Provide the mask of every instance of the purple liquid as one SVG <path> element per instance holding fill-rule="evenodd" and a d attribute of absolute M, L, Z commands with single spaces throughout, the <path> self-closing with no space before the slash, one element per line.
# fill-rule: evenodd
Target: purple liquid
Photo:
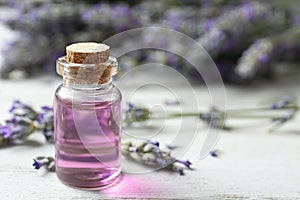
<path fill-rule="evenodd" d="M 120 101 L 115 102 L 105 101 L 81 104 L 74 104 L 70 101 L 61 100 L 56 96 L 54 103 L 54 110 L 55 142 L 56 164 L 56 173 L 58 178 L 64 183 L 76 187 L 90 189 L 103 187 L 115 181 L 120 173 L 120 167 L 121 155 L 120 146 L 121 124 L 121 105 Z"/>

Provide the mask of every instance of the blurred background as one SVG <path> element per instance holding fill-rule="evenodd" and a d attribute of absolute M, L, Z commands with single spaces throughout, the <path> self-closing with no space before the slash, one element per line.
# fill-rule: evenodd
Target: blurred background
<path fill-rule="evenodd" d="M 43 105 L 52 105 L 55 88 L 62 83 L 62 78 L 56 74 L 55 60 L 65 54 L 65 47 L 72 43 L 87 41 L 101 42 L 121 32 L 141 27 L 157 27 L 168 28 L 185 34 L 203 46 L 215 62 L 226 85 L 226 93 L 222 84 L 205 87 L 202 78 L 188 62 L 175 54 L 156 49 L 144 49 L 131 52 L 118 58 L 120 69 L 117 82 L 123 96 L 124 112 L 129 101 L 156 111 L 175 112 L 204 112 L 203 122 L 198 126 L 200 116 L 165 120 L 158 120 L 149 126 L 128 127 L 123 133 L 122 139 L 156 139 L 162 143 L 178 142 L 178 148 L 172 154 L 184 152 L 183 158 L 192 160 L 195 170 L 180 178 L 164 172 L 145 176 L 125 176 L 121 185 L 107 192 L 101 193 L 104 198 L 150 198 L 206 199 L 253 199 L 299 199 L 300 169 L 299 126 L 298 101 L 293 98 L 285 98 L 274 106 L 273 101 L 277 101 L 277 97 L 290 95 L 299 97 L 300 55 L 300 0 L 294 0 L 126 0 L 0 0 L 0 119 L 10 119 L 11 115 L 8 111 L 13 100 L 19 99 L 23 102 L 38 108 Z M 32 158 L 39 155 L 53 155 L 53 144 L 45 144 L 45 137 L 41 134 L 36 134 L 26 142 L 13 148 L 2 148 L 0 152 L 0 178 L 0 199 L 23 199 L 35 197 L 43 199 L 99 198 L 100 193 L 87 193 L 69 190 L 59 185 L 53 175 L 34 176 L 32 165 Z M 221 138 L 216 146 L 223 154 L 217 159 L 210 157 L 200 161 L 200 151 L 208 134 L 211 141 L 216 141 L 220 134 L 220 129 L 212 129 L 206 125 L 220 125 L 225 116 L 222 112 L 232 109 L 233 119 L 226 118 L 226 125 L 232 129 L 224 130 Z M 141 34 L 138 39 L 146 43 L 153 42 L 165 49 L 178 44 L 178 52 L 185 52 L 183 45 L 160 34 Z M 191 48 L 185 55 L 198 59 L 203 66 L 207 67 L 201 53 Z M 132 72 L 134 78 L 122 75 L 132 69 L 144 69 L 148 69 L 141 77 Z M 135 38 L 120 43 L 120 48 L 132 49 Z M 272 134 L 268 134 L 272 125 L 278 129 L 278 125 L 287 124 Z M 296 101 L 296 109 L 291 105 L 290 100 Z M 253 117 L 257 110 L 263 116 Z M 268 116 L 269 111 L 280 117 Z M 126 87 L 131 80 L 134 87 Z M 182 138 L 186 139 L 186 145 L 182 145 Z M 158 64 L 168 65 L 167 69 Z M 130 163 L 128 168 L 135 169 Z M 197 87 L 190 87 L 191 82 Z M 281 108 L 288 108 L 281 113 Z M 240 117 L 235 113 L 240 110 Z"/>
<path fill-rule="evenodd" d="M 33 77 L 45 73 L 55 74 L 55 62 L 57 58 L 65 54 L 65 46 L 75 42 L 88 41 L 95 41 L 100 42 L 120 32 L 134 28 L 149 26 L 163 27 L 182 32 L 200 43 L 208 52 L 216 63 L 224 81 L 233 84 L 247 84 L 260 80 L 270 80 L 275 77 L 285 76 L 286 68 L 292 69 L 292 74 L 299 66 L 300 56 L 300 16 L 299 9 L 300 2 L 287 0 L 283 1 L 278 0 L 268 1 L 228 0 L 168 0 L 160 1 L 146 0 L 140 1 L 136 0 L 126 1 L 102 1 L 92 0 L 88 1 L 70 0 L 0 0 L 0 74 L 2 79 L 10 79 L 22 77 Z M 175 69 L 196 82 L 201 82 L 201 78 L 195 74 L 195 70 L 181 58 L 171 53 L 157 50 L 144 50 L 130 53 L 119 58 L 121 71 L 125 71 L 143 63 L 154 62 L 165 64 Z M 142 40 L 147 40 L 148 35 L 141 35 Z M 197 52 L 191 51 L 192 56 L 197 57 Z M 162 42 L 162 45 L 169 45 Z"/>

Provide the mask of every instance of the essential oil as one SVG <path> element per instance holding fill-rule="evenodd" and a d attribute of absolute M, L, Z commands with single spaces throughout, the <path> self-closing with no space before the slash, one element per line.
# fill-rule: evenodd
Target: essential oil
<path fill-rule="evenodd" d="M 55 139 L 56 171 L 57 177 L 64 183 L 71 186 L 86 189 L 97 189 L 109 185 L 115 181 L 120 174 L 121 150 L 121 122 L 122 118 L 121 101 L 121 95 L 119 91 L 112 83 L 112 76 L 117 73 L 117 60 L 109 55 L 106 45 L 94 43 L 77 43 L 67 47 L 67 56 L 57 59 L 57 72 L 63 76 L 64 80 L 63 84 L 56 90 L 54 104 L 54 123 Z"/>

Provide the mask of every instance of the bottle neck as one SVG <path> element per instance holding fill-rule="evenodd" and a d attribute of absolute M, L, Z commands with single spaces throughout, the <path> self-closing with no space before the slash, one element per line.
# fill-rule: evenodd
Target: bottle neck
<path fill-rule="evenodd" d="M 67 77 L 63 77 L 63 86 L 69 89 L 84 90 L 89 91 L 100 90 L 104 90 L 109 89 L 113 86 L 112 82 L 112 78 L 110 78 L 107 82 L 99 84 L 100 83 L 90 84 L 83 84 L 77 83 L 73 80 L 72 79 Z"/>
<path fill-rule="evenodd" d="M 57 73 L 63 76 L 64 86 L 68 87 L 87 88 L 102 88 L 109 87 L 112 78 L 118 71 L 118 63 L 115 57 L 109 57 L 109 59 L 104 63 L 93 64 L 77 63 L 71 63 L 67 62 L 65 56 L 58 58 L 56 63 Z"/>

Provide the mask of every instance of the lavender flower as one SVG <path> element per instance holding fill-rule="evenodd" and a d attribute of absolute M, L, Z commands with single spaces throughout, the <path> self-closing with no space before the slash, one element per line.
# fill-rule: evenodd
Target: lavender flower
<path fill-rule="evenodd" d="M 6 56 L 3 65 L 8 66 L 2 74 L 8 73 L 14 69 L 21 69 L 27 72 L 29 75 L 41 71 L 49 71 L 50 69 L 49 63 L 51 63 L 51 68 L 56 59 L 64 54 L 63 50 L 65 46 L 73 41 L 85 40 L 81 33 L 84 28 L 88 30 L 87 21 L 81 20 L 81 11 L 84 10 L 96 9 L 97 8 L 78 2 L 62 2 L 58 4 L 54 1 L 29 1 L 24 2 L 15 2 L 17 3 L 10 8 L 17 13 L 16 17 L 4 19 L 3 23 L 15 30 L 19 33 L 19 37 L 11 48 L 6 50 L 6 55 L 14 55 L 12 56 Z M 103 35 L 97 38 L 90 32 L 90 40 L 102 40 L 109 35 L 107 35 Z M 111 13 L 106 12 L 104 17 L 110 17 Z M 108 34 L 111 33 L 108 29 L 103 27 Z M 97 24 L 96 28 L 101 26 Z M 32 66 L 40 66 L 38 68 Z"/>
<path fill-rule="evenodd" d="M 138 145 L 135 145 L 131 142 L 126 142 L 122 143 L 122 154 L 137 161 L 136 159 L 136 155 L 140 157 L 141 157 L 142 160 L 144 164 L 155 167 L 170 169 L 171 170 L 177 172 L 181 175 L 185 174 L 184 173 L 182 167 L 178 167 L 175 163 L 185 166 L 185 168 L 191 169 L 191 165 L 192 163 L 188 160 L 185 161 L 179 160 L 171 156 L 171 152 L 159 148 L 159 142 L 155 141 L 148 140 Z"/>
<path fill-rule="evenodd" d="M 289 18 L 285 11 L 278 9 L 274 9 L 271 4 L 258 1 L 248 2 L 229 8 L 224 8 L 220 9 L 220 13 L 203 16 L 201 11 L 208 7 L 199 7 L 200 11 L 194 9 L 190 7 L 179 8 L 175 7 L 167 11 L 163 16 L 161 21 L 155 23 L 155 26 L 162 26 L 181 31 L 195 38 L 208 52 L 216 61 L 226 59 L 226 63 L 231 60 L 232 66 L 226 66 L 224 70 L 224 65 L 218 65 L 224 79 L 228 81 L 243 82 L 243 77 L 239 78 L 239 74 L 232 76 L 236 61 L 243 51 L 247 49 L 258 37 L 260 37 L 283 31 L 289 26 Z M 147 54 L 145 60 L 148 62 L 156 62 L 171 66 L 187 76 L 193 77 L 197 74 L 189 64 L 179 57 L 169 53 L 158 51 Z M 177 41 L 171 41 L 167 39 L 162 35 L 158 34 L 146 35 L 141 36 L 146 43 L 155 43 L 162 47 L 167 48 L 172 45 L 175 45 Z M 199 58 L 199 62 L 203 62 L 207 59 L 205 55 L 200 55 L 200 53 L 191 49 L 187 54 L 187 56 Z M 258 56 L 261 65 L 267 65 L 270 60 L 268 54 L 267 48 L 265 53 Z M 245 63 L 244 73 L 247 73 L 249 69 Z M 202 78 L 196 77 L 199 82 Z M 178 50 L 180 53 L 180 45 L 178 45 Z"/>
<path fill-rule="evenodd" d="M 185 165 L 187 168 L 192 169 L 191 167 L 192 163 L 188 160 L 184 161 L 180 160 L 176 160 L 175 162 Z"/>
<path fill-rule="evenodd" d="M 271 105 L 271 109 L 275 110 L 278 109 L 287 109 L 294 108 L 294 110 L 297 110 L 298 109 L 297 100 L 295 97 L 287 96 L 283 96 L 279 98 L 276 102 Z"/>
<path fill-rule="evenodd" d="M 141 151 L 140 148 L 134 147 L 132 146 L 128 148 L 128 152 L 137 153 L 139 153 Z"/>
<path fill-rule="evenodd" d="M 166 147 L 167 149 L 172 150 L 176 149 L 178 147 L 173 145 L 167 144 Z"/>
<path fill-rule="evenodd" d="M 7 120 L 5 125 L 1 126 L 0 127 L 0 145 L 11 144 L 13 144 L 24 141 L 25 139 L 35 131 L 35 127 L 33 123 L 28 119 L 16 117 L 12 118 L 14 119 L 8 120 Z"/>
<path fill-rule="evenodd" d="M 124 141 L 126 142 L 122 142 L 122 154 L 129 157 L 133 158 L 132 154 L 140 156 L 142 158 L 143 164 L 149 165 L 151 166 L 169 169 L 178 173 L 181 175 L 184 175 L 184 169 L 176 165 L 176 163 L 182 165 L 186 168 L 192 170 L 191 165 L 192 163 L 188 160 L 184 161 L 173 158 L 170 154 L 171 153 L 164 150 L 159 149 L 157 143 L 159 142 L 146 141 L 138 145 L 134 145 L 132 142 L 128 142 Z M 54 172 L 55 170 L 55 159 L 52 157 L 47 157 L 41 156 L 33 159 L 34 162 L 32 166 L 37 170 L 43 167 L 45 167 L 47 171 Z"/>
<path fill-rule="evenodd" d="M 45 165 L 45 163 L 40 161 L 38 161 L 35 159 L 33 159 L 34 162 L 32 166 L 34 166 L 34 168 L 38 170 L 39 169 L 43 166 Z"/>
<path fill-rule="evenodd" d="M 0 12 L 4 17 L 0 17 L 0 29 L 2 24 L 5 29 L 9 29 L 13 37 L 7 37 L 0 50 L 4 56 L 0 63 L 0 76 L 8 78 L 10 71 L 19 70 L 30 75 L 42 71 L 53 71 L 53 64 L 56 59 L 64 54 L 64 46 L 76 41 L 101 41 L 121 31 L 144 26 L 154 26 L 170 28 L 185 33 L 200 42 L 215 60 L 222 61 L 231 61 L 235 64 L 243 51 L 250 47 L 253 50 L 244 52 L 243 56 L 250 58 L 251 62 L 247 59 L 241 59 L 238 63 L 239 67 L 236 71 L 235 76 L 231 77 L 234 66 L 225 67 L 227 69 L 221 71 L 225 80 L 232 80 L 236 82 L 251 80 L 257 75 L 263 74 L 270 63 L 283 57 L 295 60 L 300 51 L 298 39 L 293 45 L 289 44 L 278 48 L 272 43 L 276 52 L 279 48 L 282 56 L 273 56 L 265 44 L 256 38 L 267 39 L 276 32 L 281 32 L 292 28 L 297 25 L 296 21 L 300 18 L 296 11 L 286 11 L 282 8 L 274 7 L 271 3 L 259 1 L 225 0 L 216 0 L 150 1 L 152 0 L 123 2 L 76 1 L 38 0 L 19 1 L 13 0 L 9 1 L 5 0 L 0 2 L 0 6 L 6 6 Z M 135 53 L 135 57 L 124 56 L 123 60 L 130 61 L 120 66 L 124 70 L 128 67 L 137 65 L 141 62 L 156 61 L 170 66 L 184 74 L 201 82 L 200 78 L 196 76 L 190 65 L 180 58 L 169 53 L 161 52 L 154 55 L 145 51 L 141 53 Z M 188 56 L 199 57 L 199 51 L 190 51 Z M 159 41 L 162 36 L 153 34 L 154 40 Z M 141 40 L 147 41 L 149 36 L 141 34 Z M 256 48 L 252 47 L 252 43 L 257 43 Z M 168 45 L 162 40 L 161 45 Z M 255 53 L 261 52 L 259 56 Z M 224 67 L 218 65 L 220 69 Z"/>
<path fill-rule="evenodd" d="M 272 119 L 272 121 L 276 123 L 278 125 L 280 125 L 288 121 L 289 120 L 290 120 L 295 116 L 295 112 L 292 112 L 288 113 L 288 114 L 281 117 L 275 118 Z"/>
<path fill-rule="evenodd" d="M 201 5 L 209 6 L 210 5 L 216 5 L 214 6 L 219 5 L 230 4 L 234 4 L 242 2 L 241 0 L 182 0 L 183 3 L 190 5 L 198 6 Z"/>
<path fill-rule="evenodd" d="M 271 109 L 276 110 L 287 110 L 288 112 L 280 117 L 275 117 L 271 119 L 274 124 L 272 128 L 270 130 L 271 133 L 287 122 L 293 119 L 296 115 L 298 113 L 299 107 L 296 101 L 296 98 L 295 98 L 288 96 L 284 96 L 280 98 L 278 98 L 280 99 L 271 105 Z"/>
<path fill-rule="evenodd" d="M 54 137 L 54 121 L 53 110 L 51 107 L 45 106 L 42 107 L 40 112 L 36 111 L 30 106 L 19 101 L 14 101 L 12 106 L 9 111 L 13 115 L 12 119 L 6 121 L 4 125 L 0 125 L 0 145 L 11 144 L 23 142 L 27 139 L 27 137 L 35 132 L 42 131 L 47 141 L 53 143 Z"/>
<path fill-rule="evenodd" d="M 149 120 L 150 118 L 151 112 L 146 108 L 133 105 L 135 104 L 130 103 L 129 102 L 128 107 L 129 105 L 128 110 L 125 111 L 125 119 L 124 121 L 129 125 L 133 124 L 135 122 L 143 122 Z"/>
<path fill-rule="evenodd" d="M 215 128 L 225 128 L 224 125 L 225 119 L 226 121 L 226 117 L 225 113 L 219 110 L 214 107 L 212 107 L 208 113 L 201 113 L 200 115 L 200 119 L 204 122 L 210 125 Z"/>
<path fill-rule="evenodd" d="M 41 129 L 42 130 L 45 137 L 47 141 L 53 143 L 54 141 L 54 116 L 53 109 L 52 107 L 44 106 L 40 108 L 42 109 L 41 110 L 38 115 L 37 120 L 39 124 L 39 129 Z"/>
<path fill-rule="evenodd" d="M 22 103 L 18 100 L 15 100 L 13 103 L 12 107 L 10 108 L 9 112 L 16 116 L 27 118 L 31 120 L 35 120 L 37 118 L 37 114 L 35 110 L 33 108 L 26 104 Z"/>
<path fill-rule="evenodd" d="M 147 143 L 157 147 L 159 147 L 159 142 L 154 140 L 148 140 Z"/>
<path fill-rule="evenodd" d="M 297 59 L 298 55 L 300 51 L 300 39 L 299 41 L 300 33 L 300 27 L 297 26 L 277 35 L 260 39 L 259 39 L 245 51 L 240 59 L 239 58 L 238 64 L 235 70 L 235 77 L 237 78 L 237 82 L 245 82 L 253 80 L 258 75 L 260 75 L 270 69 L 272 63 L 280 60 L 293 59 Z"/>
<path fill-rule="evenodd" d="M 160 23 L 160 27 L 161 26 L 175 30 L 186 34 L 192 37 L 196 38 L 204 34 L 207 29 L 207 22 L 211 21 L 210 19 L 214 17 L 220 13 L 222 9 L 223 8 L 217 7 L 201 7 L 198 9 L 193 8 L 195 7 L 191 7 L 185 6 L 187 7 L 175 7 L 171 9 L 167 9 L 164 14 Z"/>
<path fill-rule="evenodd" d="M 166 100 L 165 102 L 164 100 L 164 105 L 169 106 L 175 106 L 180 105 L 180 102 L 177 100 Z"/>
<path fill-rule="evenodd" d="M 172 170 L 178 172 L 180 176 L 181 174 L 181 176 L 184 175 L 184 170 L 181 168 L 177 168 L 173 166 L 172 165 Z"/>
<path fill-rule="evenodd" d="M 272 42 L 266 39 L 263 39 L 256 41 L 252 46 L 243 53 L 243 55 L 239 60 L 239 62 L 235 70 L 235 72 L 237 75 L 239 80 L 237 81 L 242 81 L 244 82 L 253 80 L 260 73 L 262 73 L 266 71 L 271 62 L 273 62 L 273 47 L 274 49 Z"/>
<path fill-rule="evenodd" d="M 220 150 L 215 150 L 217 149 L 210 151 L 210 155 L 213 157 L 220 157 L 218 156 L 222 153 L 221 152 Z"/>
<path fill-rule="evenodd" d="M 37 170 L 43 167 L 48 171 L 50 172 L 54 172 L 55 170 L 55 159 L 52 157 L 48 157 L 40 156 L 33 159 L 34 163 L 31 165 Z"/>
<path fill-rule="evenodd" d="M 167 167 L 170 163 L 168 159 L 161 157 L 155 157 L 155 161 L 157 165 L 158 164 L 160 167 L 164 168 Z"/>
<path fill-rule="evenodd" d="M 151 119 L 153 120 L 168 119 L 182 117 L 198 117 L 205 123 L 214 128 L 226 130 L 230 130 L 231 127 L 226 126 L 225 122 L 229 119 L 254 119 L 261 118 L 270 119 L 277 124 L 282 124 L 286 122 L 291 120 L 295 116 L 299 109 L 298 105 L 295 98 L 290 97 L 286 96 L 287 97 L 283 97 L 276 102 L 271 105 L 263 107 L 254 108 L 246 109 L 241 108 L 241 109 L 228 110 L 224 111 L 220 110 L 215 107 L 211 107 L 211 109 L 207 112 L 201 112 L 197 111 L 189 113 L 181 112 L 171 112 L 166 116 L 162 116 L 157 113 L 152 112 L 148 109 L 144 107 L 138 107 L 132 104 L 129 105 L 129 109 L 125 111 L 126 115 L 124 122 L 128 124 L 136 124 L 141 122 L 145 122 Z M 283 114 L 279 111 L 285 110 L 289 112 L 288 114 Z M 278 115 L 274 116 L 274 110 L 278 110 Z M 149 141 L 150 144 L 155 144 L 154 141 Z M 159 146 L 156 147 L 159 148 Z"/>
<path fill-rule="evenodd" d="M 272 122 L 274 123 L 273 127 L 269 130 L 269 132 L 273 132 L 278 129 L 278 128 L 284 124 L 288 121 L 289 121 L 295 117 L 296 113 L 297 112 L 293 111 L 291 112 L 290 112 L 287 114 L 281 117 L 272 118 Z"/>
<path fill-rule="evenodd" d="M 287 16 L 283 11 L 278 10 L 274 10 L 270 4 L 256 1 L 254 1 L 239 6 L 223 14 L 217 18 L 214 27 L 209 30 L 209 31 L 199 38 L 199 41 L 210 54 L 210 55 L 215 57 L 221 53 L 225 53 L 229 51 L 231 54 L 235 51 L 240 52 L 244 50 L 254 40 L 257 33 L 262 32 L 267 35 L 271 31 L 280 31 L 284 30 L 287 26 L 286 20 Z"/>

